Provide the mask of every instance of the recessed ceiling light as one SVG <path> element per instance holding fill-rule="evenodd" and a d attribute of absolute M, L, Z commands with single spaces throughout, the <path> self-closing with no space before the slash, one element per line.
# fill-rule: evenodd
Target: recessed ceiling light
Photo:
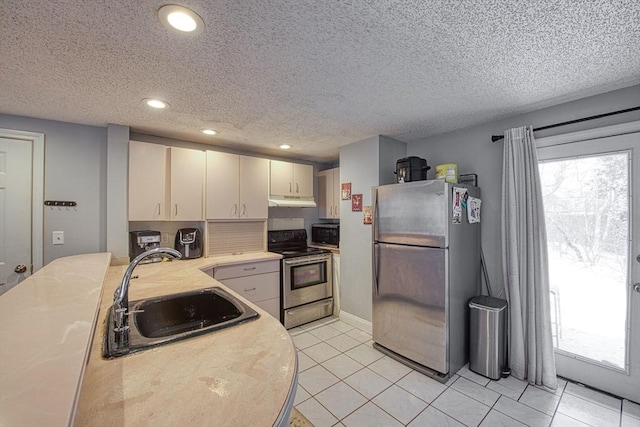
<path fill-rule="evenodd" d="M 219 133 L 215 130 L 211 129 L 202 129 L 201 132 L 207 135 L 216 135 Z"/>
<path fill-rule="evenodd" d="M 143 102 L 148 106 L 157 109 L 164 109 L 169 107 L 169 105 L 167 102 L 157 99 L 143 99 Z"/>
<path fill-rule="evenodd" d="M 163 5 L 158 11 L 158 16 L 162 24 L 172 30 L 176 30 L 182 33 L 187 33 L 191 35 L 196 35 L 202 33 L 204 29 L 204 23 L 200 16 L 191 10 L 185 7 L 177 5 Z"/>
<path fill-rule="evenodd" d="M 283 144 L 279 145 L 279 148 L 285 150 L 291 149 L 292 147 L 291 145 L 287 144 Z"/>

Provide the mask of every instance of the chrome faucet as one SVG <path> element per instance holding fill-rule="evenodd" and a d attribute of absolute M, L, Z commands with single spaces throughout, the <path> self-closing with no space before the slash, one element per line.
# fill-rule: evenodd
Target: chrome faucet
<path fill-rule="evenodd" d="M 114 301 L 111 309 L 114 322 L 114 334 L 116 351 L 127 351 L 129 346 L 129 332 L 128 317 L 130 313 L 128 313 L 128 291 L 133 271 L 138 264 L 145 259 L 152 256 L 163 256 L 169 258 L 181 259 L 181 253 L 173 249 L 160 247 L 148 250 L 139 255 L 131 262 L 126 271 L 120 285 L 116 290 L 114 294 Z"/>

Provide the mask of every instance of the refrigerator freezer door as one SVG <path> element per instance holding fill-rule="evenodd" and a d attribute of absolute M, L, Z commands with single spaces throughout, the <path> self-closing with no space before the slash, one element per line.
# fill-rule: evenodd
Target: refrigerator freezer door
<path fill-rule="evenodd" d="M 407 358 L 438 372 L 445 374 L 449 372 L 448 349 L 447 343 L 448 331 L 447 319 L 448 313 L 448 287 L 446 274 L 447 250 L 445 249 L 376 243 L 373 249 L 373 340 L 384 347 Z"/>
<path fill-rule="evenodd" d="M 382 242 L 437 247 L 448 247 L 447 226 L 449 199 L 448 188 L 444 180 L 430 180 L 381 186 L 373 188 L 373 203 L 374 215 L 373 240 Z"/>

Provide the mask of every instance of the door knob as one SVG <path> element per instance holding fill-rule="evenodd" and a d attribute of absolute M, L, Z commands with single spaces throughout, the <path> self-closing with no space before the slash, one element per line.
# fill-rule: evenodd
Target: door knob
<path fill-rule="evenodd" d="M 640 293 L 640 283 L 637 283 L 633 285 L 633 290 L 639 293 Z"/>
<path fill-rule="evenodd" d="M 14 269 L 14 272 L 18 274 L 21 274 L 26 272 L 27 270 L 27 266 L 22 264 L 18 264 Z M 640 285 L 639 286 L 640 288 Z"/>

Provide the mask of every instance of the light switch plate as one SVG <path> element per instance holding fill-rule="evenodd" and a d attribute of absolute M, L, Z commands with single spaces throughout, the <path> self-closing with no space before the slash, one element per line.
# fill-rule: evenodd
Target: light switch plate
<path fill-rule="evenodd" d="M 64 231 L 53 231 L 52 236 L 52 241 L 53 245 L 63 245 L 64 243 Z"/>

